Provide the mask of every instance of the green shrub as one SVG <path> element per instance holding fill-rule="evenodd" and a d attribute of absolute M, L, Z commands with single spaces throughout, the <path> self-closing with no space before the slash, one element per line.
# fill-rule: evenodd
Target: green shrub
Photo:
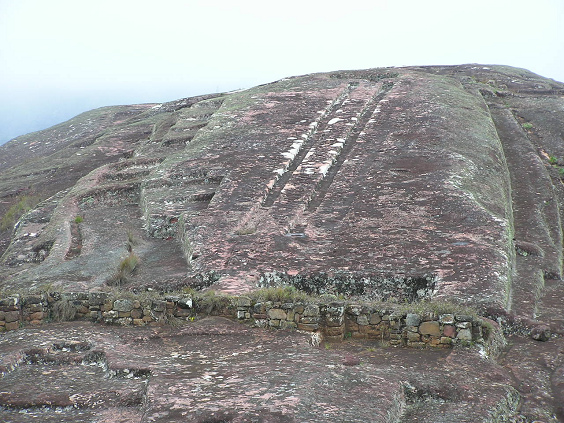
<path fill-rule="evenodd" d="M 82 223 L 84 219 L 82 219 L 84 218 L 80 216 L 76 216 L 74 220 L 75 223 L 78 224 Z"/>
<path fill-rule="evenodd" d="M 553 165 L 557 164 L 558 163 L 558 159 L 554 156 L 550 156 L 549 159 L 549 163 Z"/>
<path fill-rule="evenodd" d="M 529 130 L 533 128 L 533 125 L 531 123 L 527 122 L 528 123 L 523 123 L 522 125 L 523 129 Z"/>

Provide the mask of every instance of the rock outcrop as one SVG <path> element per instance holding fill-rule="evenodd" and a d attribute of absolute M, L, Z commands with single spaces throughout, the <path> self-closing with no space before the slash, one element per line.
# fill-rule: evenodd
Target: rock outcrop
<path fill-rule="evenodd" d="M 247 90 L 188 98 L 169 103 L 111 107 L 91 111 L 52 128 L 20 137 L 0 148 L 1 243 L 0 287 L 7 291 L 37 291 L 96 292 L 116 287 L 140 292 L 147 288 L 165 291 L 185 287 L 208 288 L 238 296 L 263 286 L 291 285 L 313 294 L 340 294 L 356 300 L 407 302 L 436 299 L 469 305 L 513 331 L 529 334 L 542 327 L 543 343 L 521 337 L 497 365 L 457 351 L 446 360 L 448 371 L 480 375 L 480 367 L 489 369 L 488 390 L 496 401 L 480 402 L 478 390 L 454 381 L 442 390 L 425 384 L 440 377 L 430 369 L 396 387 L 385 399 L 391 410 L 381 421 L 436 421 L 438 414 L 428 410 L 459 404 L 449 422 L 472 416 L 480 421 L 557 420 L 562 397 L 560 336 L 564 333 L 561 208 L 564 202 L 564 85 L 515 67 L 474 65 L 391 68 L 332 72 L 288 78 Z M 438 323 L 431 319 L 411 325 L 414 342 L 434 330 L 439 338 Z M 344 362 L 354 370 L 358 361 L 354 356 Z M 542 349 L 542 363 L 533 358 Z M 290 407 L 278 416 L 284 421 Z M 12 228 L 22 210 L 27 210 Z"/>
<path fill-rule="evenodd" d="M 559 205 L 563 198 L 560 165 L 564 165 L 562 134 L 564 85 L 523 70 L 499 66 L 467 66 L 378 69 L 317 74 L 290 78 L 244 91 L 185 99 L 173 103 L 105 108 L 86 113 L 64 124 L 14 140 L 0 149 L 0 187 L 5 207 L 28 192 L 45 199 L 19 221 L 2 258 L 4 286 L 20 288 L 53 283 L 62 288 L 94 290 L 112 282 L 133 241 L 139 261 L 127 286 L 213 285 L 217 289 L 237 294 L 261 285 L 289 283 L 317 293 L 332 292 L 381 299 L 413 300 L 432 297 L 453 298 L 492 310 L 518 313 L 525 318 L 536 318 L 543 300 L 550 304 L 562 272 L 562 234 Z"/>

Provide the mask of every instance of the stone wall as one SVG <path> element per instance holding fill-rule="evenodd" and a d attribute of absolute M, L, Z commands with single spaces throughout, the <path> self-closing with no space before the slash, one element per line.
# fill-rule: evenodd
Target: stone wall
<path fill-rule="evenodd" d="M 326 341 L 341 341 L 346 338 L 379 340 L 395 346 L 426 347 L 447 347 L 459 343 L 483 342 L 485 320 L 470 315 L 450 314 L 437 314 L 430 312 L 420 314 L 412 313 L 402 313 L 391 310 L 380 310 L 373 307 L 339 301 L 322 304 L 302 304 L 265 302 L 253 304 L 250 298 L 240 296 L 237 300 L 237 318 L 243 320 L 254 320 L 257 325 L 276 328 L 294 328 L 305 331 L 320 332 Z"/>
<path fill-rule="evenodd" d="M 54 293 L 24 296 L 14 296 L 0 300 L 0 332 L 11 330 L 28 325 L 40 325 L 46 321 L 89 319 L 100 323 L 138 326 L 166 324 L 174 319 L 193 320 L 204 315 L 224 315 L 256 326 L 280 329 L 294 329 L 322 334 L 323 339 L 329 342 L 341 341 L 348 338 L 377 340 L 396 346 L 447 348 L 458 343 L 482 342 L 488 334 L 488 325 L 481 319 L 471 315 L 401 312 L 341 301 L 314 304 L 308 303 L 254 302 L 249 296 L 231 297 L 220 307 L 202 298 L 194 298 L 190 295 L 164 296 L 157 298 L 138 296 L 117 297 L 109 293 L 94 292 L 90 293 Z"/>

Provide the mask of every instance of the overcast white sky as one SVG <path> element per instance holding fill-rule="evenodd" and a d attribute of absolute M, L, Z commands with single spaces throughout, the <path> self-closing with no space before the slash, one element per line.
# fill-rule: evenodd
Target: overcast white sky
<path fill-rule="evenodd" d="M 47 127 L 87 110 L 104 105 L 161 102 L 199 94 L 245 88 L 289 76 L 322 71 L 408 65 L 481 63 L 518 66 L 560 81 L 564 81 L 564 0 L 415 0 L 325 1 L 309 0 L 260 1 L 136 0 L 0 0 L 0 143 L 21 134 Z"/>

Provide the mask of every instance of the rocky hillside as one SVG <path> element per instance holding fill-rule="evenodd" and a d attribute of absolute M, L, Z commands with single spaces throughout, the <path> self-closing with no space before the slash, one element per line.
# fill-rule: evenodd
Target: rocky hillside
<path fill-rule="evenodd" d="M 389 68 L 316 74 L 290 78 L 244 91 L 189 98 L 170 103 L 113 107 L 91 111 L 47 130 L 20 137 L 0 148 L 0 190 L 3 212 L 32 207 L 11 232 L 10 215 L 4 217 L 3 286 L 7 288 L 36 288 L 47 283 L 57 288 L 95 290 L 117 283 L 126 287 L 204 285 L 234 293 L 269 284 L 290 283 L 313 292 L 339 292 L 373 298 L 411 300 L 432 297 L 454 298 L 498 311 L 516 311 L 527 318 L 537 318 L 544 302 L 551 307 L 562 271 L 562 232 L 559 207 L 563 199 L 564 147 L 564 85 L 520 69 L 498 66 L 469 65 L 450 67 Z M 121 272 L 128 257 L 134 261 L 134 272 Z"/>
<path fill-rule="evenodd" d="M 359 416 L 372 413 L 361 398 L 380 398 L 374 407 L 381 411 L 401 400 L 412 405 L 380 421 L 554 421 L 564 417 L 564 286 L 562 282 L 562 207 L 564 203 L 564 85 L 522 69 L 482 64 L 342 71 L 293 77 L 247 90 L 188 98 L 169 103 L 98 108 L 55 127 L 18 138 L 0 147 L 0 287 L 3 292 L 110 291 L 113 287 L 142 292 L 146 287 L 166 291 L 182 287 L 209 288 L 231 294 L 247 293 L 261 286 L 289 284 L 313 294 L 343 294 L 347 299 L 413 301 L 442 299 L 474 306 L 481 315 L 498 319 L 506 329 L 550 333 L 556 336 L 541 348 L 538 342 L 516 337 L 497 362 L 481 358 L 477 353 L 456 351 L 451 354 L 400 356 L 387 359 L 404 364 L 382 370 L 377 384 L 359 367 L 351 373 L 339 364 L 321 371 L 313 357 L 330 362 L 337 352 L 310 351 L 292 338 L 281 341 L 277 359 L 297 348 L 312 375 L 339 379 L 359 405 L 326 409 L 328 420 L 362 421 Z M 120 360 L 130 352 L 104 344 L 120 337 L 136 346 L 144 366 L 167 369 L 167 360 L 157 361 L 148 342 L 162 336 L 173 358 L 179 355 L 176 334 L 147 335 L 142 341 L 131 336 L 96 334 L 94 343 L 111 352 L 108 359 Z M 303 397 L 318 405 L 326 382 L 304 375 L 301 388 L 315 381 L 317 388 L 305 389 L 301 400 L 292 396 L 272 413 L 309 415 Z M 154 395 L 171 380 L 155 369 Z M 383 366 L 375 354 L 355 350 L 370 366 Z M 425 389 L 397 380 L 418 374 Z M 252 345 L 233 334 L 231 351 Z M 364 380 L 373 390 L 358 397 L 357 380 Z M 196 336 L 215 333 L 216 329 L 194 329 Z M 15 351 L 8 336 L 2 351 Z M 82 328 L 66 337 L 81 339 Z M 256 374 L 268 375 L 268 366 Z"/>

